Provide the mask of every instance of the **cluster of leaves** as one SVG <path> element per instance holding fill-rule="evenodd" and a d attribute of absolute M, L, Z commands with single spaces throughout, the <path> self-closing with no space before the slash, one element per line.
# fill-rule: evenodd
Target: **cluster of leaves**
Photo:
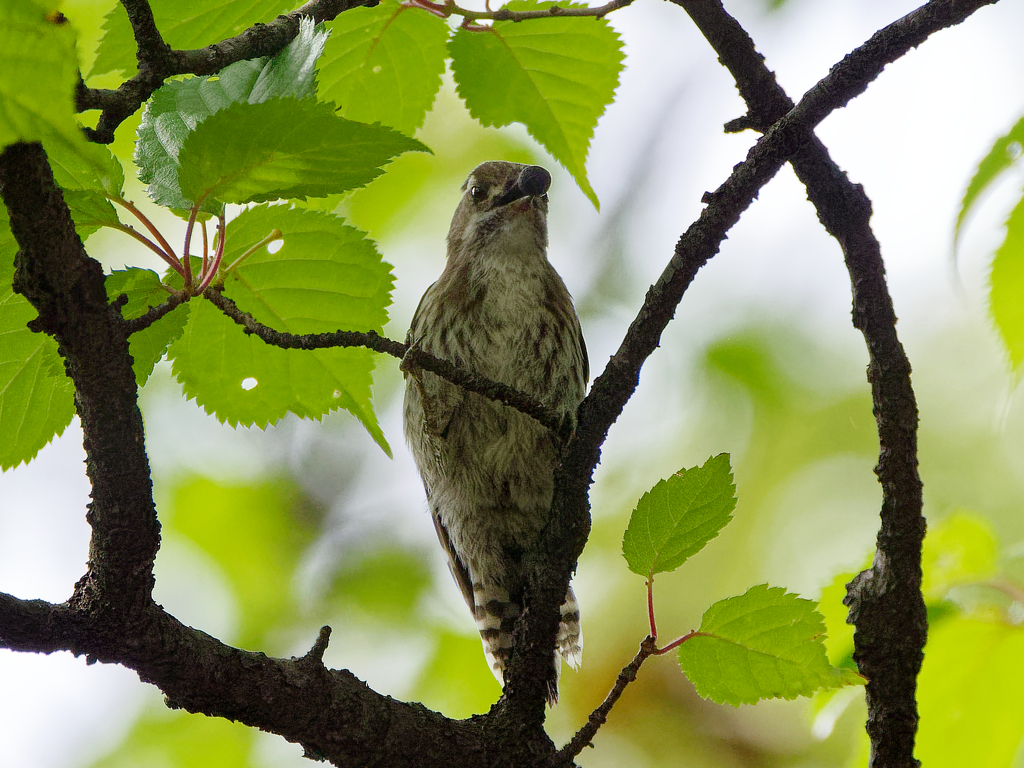
<path fill-rule="evenodd" d="M 863 678 L 850 669 L 832 667 L 825 650 L 825 621 L 814 602 L 763 583 L 747 590 L 744 594 L 714 603 L 704 614 L 699 628 L 655 651 L 660 654 L 678 648 L 679 665 L 702 697 L 736 706 L 765 699 L 806 697 L 818 690 L 863 684 Z M 621 549 L 631 571 L 647 578 L 651 638 L 658 640 L 654 613 L 653 586 L 655 574 L 673 571 L 706 546 L 732 518 L 736 500 L 728 454 L 710 458 L 703 466 L 684 469 L 656 485 L 640 499 L 625 532 Z"/>
<path fill-rule="evenodd" d="M 208 302 L 186 302 L 212 285 L 267 327 L 296 334 L 345 330 L 379 332 L 386 322 L 393 278 L 372 241 L 336 216 L 303 207 L 302 202 L 365 187 L 400 153 L 430 150 L 412 137 L 435 99 L 448 57 L 469 112 L 486 126 L 523 122 L 597 204 L 584 167 L 596 121 L 613 97 L 622 63 L 619 38 L 605 21 L 550 18 L 523 25 L 507 22 L 454 32 L 446 20 L 419 7 L 390 1 L 344 13 L 324 30 L 304 22 L 296 40 L 276 58 L 242 61 L 210 77 L 193 77 L 167 82 L 146 105 L 133 159 L 152 200 L 189 221 L 180 254 L 125 193 L 124 167 L 106 148 L 85 143 L 74 119 L 72 97 L 77 77 L 74 31 L 60 16 L 45 16 L 36 0 L 18 0 L 1 11 L 7 24 L 0 34 L 14 64 L 0 75 L 0 107 L 10 112 L 13 121 L 0 127 L 0 146 L 20 140 L 42 140 L 82 239 L 106 226 L 126 233 L 159 255 L 170 267 L 165 275 L 133 268 L 111 274 L 107 282 L 110 298 L 128 297 L 121 314 L 133 320 L 175 295 L 184 303 L 130 339 L 139 386 L 166 354 L 186 395 L 225 422 L 264 427 L 289 412 L 313 419 L 339 407 L 355 415 L 385 452 L 391 453 L 371 405 L 373 354 L 363 349 L 281 350 L 245 335 Z M 0 331 L 9 341 L 0 353 L 0 430 L 11 437 L 0 449 L 0 468 L 30 460 L 73 416 L 72 392 L 52 340 L 26 330 L 34 310 L 11 289 L 15 244 L 4 215 L 0 216 Z M 151 3 L 158 26 L 171 46 L 184 49 L 207 45 L 290 8 L 265 0 L 233 5 L 230 19 L 209 4 Z M 122 6 L 111 9 L 90 75 L 133 70 L 131 29 Z M 227 222 L 226 204 L 251 206 Z M 117 208 L 134 216 L 144 231 L 122 222 Z M 206 223 L 212 216 L 220 221 L 211 242 Z M 545 5 L 516 0 L 516 8 L 537 10 Z M 49 80 L 26 77 L 28 71 L 47 71 Z M 192 256 L 192 240 L 201 241 L 202 256 Z M 290 201 L 292 208 L 266 205 L 275 200 Z"/>
<path fill-rule="evenodd" d="M 338 113 L 354 121 L 383 124 L 410 136 L 422 123 L 441 85 L 446 60 L 450 60 L 457 88 L 472 116 L 486 126 L 506 126 L 519 121 L 572 175 L 596 206 L 598 197 L 587 180 L 585 164 L 595 124 L 615 94 L 623 59 L 619 37 L 604 19 L 541 18 L 522 25 L 501 20 L 488 27 L 453 31 L 447 20 L 412 3 L 385 0 L 373 8 L 354 8 L 327 25 L 332 32 L 319 64 L 319 97 L 338 105 Z M 246 0 L 233 4 L 229 20 L 217 5 L 159 0 L 151 3 L 158 28 L 172 48 L 197 49 L 292 9 L 294 4 L 283 0 Z M 116 71 L 130 73 L 135 69 L 133 36 L 125 11 L 118 4 L 107 16 L 92 75 Z M 537 10 L 554 6 L 552 2 L 513 0 L 504 6 L 508 11 Z M 563 8 L 581 7 L 562 3 Z"/>

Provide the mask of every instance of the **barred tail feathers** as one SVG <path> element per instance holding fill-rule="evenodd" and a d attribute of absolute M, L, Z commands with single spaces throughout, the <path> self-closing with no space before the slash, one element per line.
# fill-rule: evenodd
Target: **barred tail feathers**
<path fill-rule="evenodd" d="M 583 640 L 580 619 L 580 608 L 573 590 L 569 587 L 565 600 L 561 607 L 561 620 L 556 641 L 556 648 L 561 657 L 574 669 L 578 669 L 582 662 Z"/>
<path fill-rule="evenodd" d="M 514 624 L 521 610 L 519 605 L 511 601 L 507 591 L 498 585 L 475 582 L 472 584 L 474 605 L 473 613 L 482 642 L 488 665 L 500 684 L 504 685 L 503 674 L 513 643 Z"/>
<path fill-rule="evenodd" d="M 489 667 L 500 684 L 504 685 L 504 670 L 513 645 L 515 625 L 522 608 L 516 603 L 511 601 L 507 591 L 496 585 L 473 582 L 474 615 Z M 579 605 L 570 586 L 561 609 L 561 619 L 556 640 L 556 649 L 554 657 L 554 678 L 549 682 L 548 703 L 552 706 L 557 703 L 562 658 L 575 669 L 580 665 L 582 657 L 582 639 Z"/>

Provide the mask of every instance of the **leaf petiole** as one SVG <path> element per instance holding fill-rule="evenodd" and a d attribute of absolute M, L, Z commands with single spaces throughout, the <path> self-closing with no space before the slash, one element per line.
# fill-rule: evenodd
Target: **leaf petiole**
<path fill-rule="evenodd" d="M 657 629 L 656 625 L 653 601 L 653 574 L 647 579 L 647 598 L 650 629 L 650 636 L 656 640 L 657 638 Z"/>
<path fill-rule="evenodd" d="M 192 233 L 202 201 L 201 199 L 195 202 L 191 208 L 189 217 L 186 228 L 183 249 L 183 261 L 185 284 L 186 290 L 190 289 L 193 283 L 190 260 L 190 248 Z"/>
<path fill-rule="evenodd" d="M 658 648 L 653 651 L 653 655 L 663 655 L 673 650 L 691 638 L 698 636 L 708 636 L 707 633 L 702 633 L 696 630 L 694 630 L 671 642 L 662 648 Z"/>
<path fill-rule="evenodd" d="M 204 270 L 197 288 L 197 294 L 202 294 L 211 283 L 216 275 L 221 263 L 223 256 L 226 238 L 225 237 L 226 223 L 225 214 L 223 208 L 219 215 L 219 224 L 216 239 L 216 251 L 212 260 L 208 266 L 204 265 Z M 203 229 L 204 235 L 204 242 L 206 232 L 204 223 Z M 204 250 L 204 262 L 207 255 Z"/>
<path fill-rule="evenodd" d="M 176 262 L 179 261 L 173 249 L 156 226 L 132 202 L 119 197 L 107 195 L 108 199 L 122 207 L 138 219 L 147 229 L 160 245 L 165 255 Z"/>
<path fill-rule="evenodd" d="M 132 237 L 150 249 L 176 271 L 182 275 L 184 274 L 180 261 L 174 256 L 166 252 L 158 245 L 131 226 L 120 223 L 117 225 L 108 225 L 113 229 L 120 231 Z"/>

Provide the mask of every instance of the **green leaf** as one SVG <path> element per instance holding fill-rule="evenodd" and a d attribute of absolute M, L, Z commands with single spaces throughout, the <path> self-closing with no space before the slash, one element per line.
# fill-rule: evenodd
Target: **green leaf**
<path fill-rule="evenodd" d="M 1006 237 L 995 253 L 989 278 L 990 284 L 989 302 L 991 314 L 1010 359 L 1012 368 L 1017 369 L 1024 360 L 1024 302 L 1020 301 L 1024 293 L 1024 196 L 1011 211 L 1006 226 Z"/>
<path fill-rule="evenodd" d="M 190 78 L 179 81 L 169 81 L 156 91 L 144 110 L 134 157 L 142 183 L 147 184 L 150 197 L 157 203 L 178 210 L 187 210 L 193 202 L 181 194 L 179 179 L 179 155 L 185 142 L 200 123 L 221 110 L 238 103 L 259 103 L 278 96 L 307 97 L 315 92 L 315 63 L 324 46 L 326 33 L 316 30 L 311 21 L 303 20 L 298 37 L 274 59 L 265 58 L 242 61 L 227 67 L 215 76 Z M 238 135 L 231 135 L 231 144 L 238 143 Z M 216 206 L 210 206 L 207 212 L 216 212 Z"/>
<path fill-rule="evenodd" d="M 133 367 L 138 387 L 143 386 L 171 343 L 182 335 L 189 312 L 189 304 L 182 304 L 143 330 L 132 335 L 129 340 L 129 350 L 134 360 Z M 122 309 L 122 316 L 126 319 L 133 319 L 146 313 L 150 307 L 158 306 L 171 297 L 154 271 L 137 268 L 130 268 L 122 271 L 115 271 L 106 276 L 106 288 L 109 301 L 115 301 L 122 293 L 128 297 L 128 302 Z"/>
<path fill-rule="evenodd" d="M 102 194 L 86 191 L 64 191 L 63 196 L 72 216 L 76 230 L 83 240 L 102 227 L 118 226 L 120 222 L 116 211 L 112 204 Z"/>
<path fill-rule="evenodd" d="M 294 9 L 297 5 L 290 0 L 233 0 L 229 3 L 211 3 L 204 0 L 151 0 L 150 4 L 156 24 L 164 40 L 173 48 L 181 50 L 198 49 L 239 34 L 259 22 L 267 22 Z M 90 72 L 90 77 L 109 72 L 121 72 L 130 77 L 136 73 L 135 41 L 127 15 L 119 2 L 108 12 L 103 25 L 104 34 L 97 51 L 97 55 Z"/>
<path fill-rule="evenodd" d="M 979 165 L 965 192 L 957 217 L 954 232 L 954 248 L 958 241 L 962 226 L 977 200 L 990 185 L 1021 156 L 1021 149 L 1024 144 L 1024 117 L 1022 117 L 1007 134 L 997 139 Z"/>
<path fill-rule="evenodd" d="M 544 18 L 521 23 L 496 21 L 488 32 L 458 31 L 449 44 L 457 90 L 473 116 L 484 125 L 501 127 L 519 121 L 569 172 L 597 208 L 599 201 L 587 178 L 585 164 L 596 122 L 613 98 L 624 60 L 618 35 L 605 19 Z M 537 3 L 526 0 L 513 0 L 504 7 L 517 11 L 551 7 L 552 3 Z"/>
<path fill-rule="evenodd" d="M 315 25 L 310 18 L 305 17 L 300 20 L 299 34 L 280 54 L 273 58 L 257 60 L 264 63 L 246 100 L 249 103 L 260 103 L 276 97 L 309 98 L 316 96 L 317 62 L 323 52 L 329 33 L 320 25 Z"/>
<path fill-rule="evenodd" d="M 834 668 L 829 664 L 824 647 L 824 621 L 814 602 L 764 584 L 750 588 L 744 595 L 723 600 L 711 606 L 704 614 L 698 633 L 679 646 L 679 664 L 702 697 L 736 706 L 769 698 L 793 699 L 798 696 L 808 696 L 818 689 L 863 684 L 865 680 L 851 670 Z"/>
<path fill-rule="evenodd" d="M 74 94 L 78 78 L 78 66 L 75 45 L 75 31 L 56 13 L 57 3 L 43 0 L 5 0 L 0 5 L 0 48 L 3 52 L 3 65 L 0 69 L 0 149 L 18 141 L 34 141 L 52 138 L 80 147 L 86 144 L 75 119 Z"/>
<path fill-rule="evenodd" d="M 283 246 L 272 255 L 263 247 L 230 273 L 225 283 L 225 294 L 258 320 L 274 329 L 298 334 L 341 330 L 380 331 L 387 318 L 392 278 L 389 265 L 383 263 L 372 242 L 334 216 L 307 210 L 263 206 L 246 211 L 228 225 L 224 263 L 230 265 L 252 245 L 265 237 L 275 228 L 283 232 Z M 370 395 L 374 357 L 366 348 L 287 350 L 267 345 L 255 335 L 248 335 L 207 301 L 194 301 L 184 335 L 169 348 L 174 372 L 188 395 L 224 422 L 264 427 L 291 412 L 301 417 L 317 418 L 339 407 L 355 414 L 386 453 L 391 454 L 371 408 Z"/>
<path fill-rule="evenodd" d="M 207 119 L 187 138 L 180 154 L 180 177 L 182 194 L 190 201 L 211 198 L 226 203 L 261 202 L 285 198 L 320 197 L 365 185 L 382 173 L 382 166 L 401 153 L 408 151 L 428 151 L 421 143 L 383 126 L 358 123 L 336 116 L 331 105 L 308 100 L 281 98 L 258 104 L 235 104 Z"/>
<path fill-rule="evenodd" d="M 341 105 L 338 113 L 349 119 L 367 123 L 379 122 L 411 136 L 421 125 L 441 85 L 450 31 L 446 21 L 421 10 L 400 5 L 396 0 L 386 0 L 375 7 L 359 7 L 342 14 L 329 25 L 332 33 L 321 62 L 319 81 L 321 98 Z"/>
<path fill-rule="evenodd" d="M 0 436 L 0 469 L 7 470 L 29 461 L 53 438 L 62 434 L 74 415 L 73 385 L 66 376 L 54 339 L 47 335 L 30 331 L 25 325 L 37 316 L 37 312 L 25 298 L 13 292 L 14 257 L 17 245 L 10 230 L 6 208 L 0 204 Z"/>
<path fill-rule="evenodd" d="M 711 458 L 700 468 L 682 469 L 670 478 L 659 482 L 641 498 L 632 514 L 623 538 L 622 549 L 630 570 L 649 579 L 656 573 L 674 570 L 703 548 L 730 520 L 736 501 L 728 453 Z"/>
<path fill-rule="evenodd" d="M 47 158 L 54 175 L 55 182 L 65 191 L 104 192 L 112 197 L 121 197 L 125 181 L 123 167 L 107 146 L 86 142 L 82 147 L 71 147 L 65 144 L 47 146 Z"/>
<path fill-rule="evenodd" d="M 123 195 L 124 177 L 123 168 L 107 146 L 90 143 L 79 145 L 60 140 L 51 139 L 45 143 L 47 158 L 57 184 L 62 189 L 65 202 L 68 206 L 80 235 L 84 238 L 102 226 L 120 226 L 120 220 L 109 198 L 119 198 Z"/>

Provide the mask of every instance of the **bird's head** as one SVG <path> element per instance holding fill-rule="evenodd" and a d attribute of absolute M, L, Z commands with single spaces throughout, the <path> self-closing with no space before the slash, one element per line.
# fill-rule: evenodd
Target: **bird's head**
<path fill-rule="evenodd" d="M 456 254 L 474 255 L 500 239 L 505 250 L 538 249 L 544 254 L 547 244 L 547 226 L 546 219 L 548 204 L 547 191 L 551 182 L 551 174 L 544 167 L 500 161 L 491 161 L 480 164 L 470 175 L 463 186 L 463 196 L 453 218 L 448 237 L 449 257 Z"/>

